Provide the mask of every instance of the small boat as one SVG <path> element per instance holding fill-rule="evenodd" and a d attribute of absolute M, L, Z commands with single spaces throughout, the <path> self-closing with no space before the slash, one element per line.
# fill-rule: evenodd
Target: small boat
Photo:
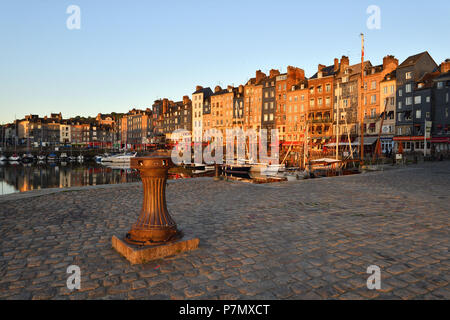
<path fill-rule="evenodd" d="M 261 163 L 251 164 L 251 171 L 254 172 L 259 172 L 264 175 L 274 175 L 278 173 L 279 172 L 285 171 L 285 166 L 280 164 L 269 164 Z"/>
<path fill-rule="evenodd" d="M 342 161 L 334 159 L 328 158 L 323 158 L 319 159 L 313 160 L 310 161 L 310 165 L 311 173 L 312 173 L 314 177 L 326 177 L 339 175 L 341 170 L 342 162 Z"/>
<path fill-rule="evenodd" d="M 24 154 L 21 159 L 23 163 L 32 163 L 34 160 L 34 156 L 32 154 L 28 153 L 29 154 Z"/>
<path fill-rule="evenodd" d="M 191 164 L 186 164 L 185 163 L 184 168 L 192 170 L 202 171 L 206 169 L 204 168 L 207 167 L 203 164 L 189 163 Z"/>
<path fill-rule="evenodd" d="M 94 159 L 95 162 L 100 163 L 101 163 L 103 159 L 105 159 L 109 157 L 110 157 L 112 156 L 108 153 L 103 153 L 105 154 L 95 156 Z"/>
<path fill-rule="evenodd" d="M 44 162 L 46 160 L 46 156 L 41 154 L 42 155 L 38 155 L 37 157 L 38 161 Z"/>
<path fill-rule="evenodd" d="M 260 163 L 256 163 L 250 160 L 239 160 L 238 163 L 250 165 L 251 167 L 250 171 L 253 172 L 259 172 L 263 175 L 275 175 L 279 172 L 281 172 L 285 171 L 285 165 L 283 164 Z"/>
<path fill-rule="evenodd" d="M 62 162 L 66 162 L 68 160 L 68 156 L 67 153 L 61 153 L 60 156 L 60 158 Z"/>
<path fill-rule="evenodd" d="M 13 155 L 9 157 L 9 161 L 13 162 L 17 162 L 20 161 L 21 158 L 15 153 Z"/>
<path fill-rule="evenodd" d="M 58 158 L 56 154 L 52 153 L 51 154 L 47 156 L 48 161 L 56 161 Z"/>
<path fill-rule="evenodd" d="M 137 152 L 133 153 L 126 153 L 110 156 L 111 157 L 102 158 L 101 162 L 104 163 L 110 162 L 115 163 L 129 163 L 131 160 L 131 158 L 135 158 L 137 156 Z"/>
<path fill-rule="evenodd" d="M 232 174 L 240 174 L 242 175 L 249 174 L 251 167 L 251 165 L 235 164 L 224 164 L 223 166 L 222 164 L 222 169 L 225 173 Z"/>
<path fill-rule="evenodd" d="M 0 155 L 0 162 L 4 162 L 8 160 L 6 156 L 2 155 Z"/>
<path fill-rule="evenodd" d="M 84 156 L 80 154 L 77 158 L 78 162 L 83 162 L 84 160 Z"/>
<path fill-rule="evenodd" d="M 68 158 L 70 162 L 74 162 L 77 161 L 77 157 L 75 156 L 69 156 L 69 158 Z"/>

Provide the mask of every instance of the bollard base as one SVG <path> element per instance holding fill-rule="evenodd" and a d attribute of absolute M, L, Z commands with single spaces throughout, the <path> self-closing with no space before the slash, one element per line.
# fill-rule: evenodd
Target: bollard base
<path fill-rule="evenodd" d="M 185 252 L 194 250 L 198 248 L 199 242 L 199 238 L 190 237 L 185 235 L 183 238 L 169 243 L 155 246 L 141 246 L 130 244 L 114 236 L 112 238 L 112 246 L 117 252 L 123 256 L 132 264 L 143 264 L 150 261 Z"/>

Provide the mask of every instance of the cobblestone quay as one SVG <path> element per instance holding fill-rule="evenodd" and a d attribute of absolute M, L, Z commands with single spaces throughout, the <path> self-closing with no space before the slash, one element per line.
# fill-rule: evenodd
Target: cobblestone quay
<path fill-rule="evenodd" d="M 450 162 L 434 162 L 392 170 L 351 176 L 262 185 L 254 185 L 235 182 L 215 182 L 210 178 L 170 182 L 167 190 L 168 208 L 180 227 L 190 229 L 200 240 L 201 246 L 195 251 L 141 265 L 132 266 L 111 247 L 111 235 L 126 233 L 137 217 L 136 209 L 142 202 L 141 184 L 78 189 L 61 192 L 48 192 L 0 198 L 0 299 L 285 299 L 381 299 L 449 299 L 449 218 Z M 67 269 L 72 264 L 81 268 L 81 289 L 72 291 L 67 288 Z M 378 265 L 381 270 L 381 290 L 369 290 L 366 285 L 369 265 Z"/>

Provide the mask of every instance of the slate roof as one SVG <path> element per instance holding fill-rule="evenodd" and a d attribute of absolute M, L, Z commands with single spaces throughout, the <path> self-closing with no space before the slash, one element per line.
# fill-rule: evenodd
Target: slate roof
<path fill-rule="evenodd" d="M 420 53 L 409 57 L 398 66 L 398 68 L 402 68 L 412 66 L 416 64 L 419 59 L 425 55 L 429 55 L 430 54 L 426 51 L 421 53 Z"/>
<path fill-rule="evenodd" d="M 212 94 L 213 94 L 213 92 L 210 87 L 206 87 L 208 88 L 203 88 L 194 92 L 193 94 L 203 93 L 204 95 L 204 97 L 206 97 Z"/>
<path fill-rule="evenodd" d="M 322 69 L 322 76 L 324 77 L 331 76 L 335 74 L 334 69 L 334 65 L 330 65 L 332 66 L 328 66 Z M 318 72 L 316 72 L 310 79 L 314 79 L 318 78 Z"/>
<path fill-rule="evenodd" d="M 211 96 L 215 96 L 224 94 L 231 93 L 227 90 L 229 89 L 223 89 L 217 92 L 212 93 Z"/>
<path fill-rule="evenodd" d="M 396 70 L 393 70 L 393 71 L 385 75 L 384 80 L 383 78 L 382 82 L 384 81 L 388 81 L 395 80 L 396 78 Z"/>

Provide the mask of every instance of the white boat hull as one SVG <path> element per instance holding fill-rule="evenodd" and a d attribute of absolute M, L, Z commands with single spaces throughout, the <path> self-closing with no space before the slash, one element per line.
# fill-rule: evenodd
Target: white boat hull
<path fill-rule="evenodd" d="M 270 164 L 252 164 L 251 171 L 252 172 L 260 172 L 261 174 L 268 175 L 272 175 L 276 174 L 285 170 L 285 166 L 284 165 L 276 164 L 268 165 Z"/>
<path fill-rule="evenodd" d="M 115 163 L 113 164 L 120 163 L 129 163 L 131 162 L 131 158 L 135 158 L 137 156 L 136 152 L 135 154 L 129 155 L 119 155 L 103 158 L 101 160 L 102 163 Z"/>

